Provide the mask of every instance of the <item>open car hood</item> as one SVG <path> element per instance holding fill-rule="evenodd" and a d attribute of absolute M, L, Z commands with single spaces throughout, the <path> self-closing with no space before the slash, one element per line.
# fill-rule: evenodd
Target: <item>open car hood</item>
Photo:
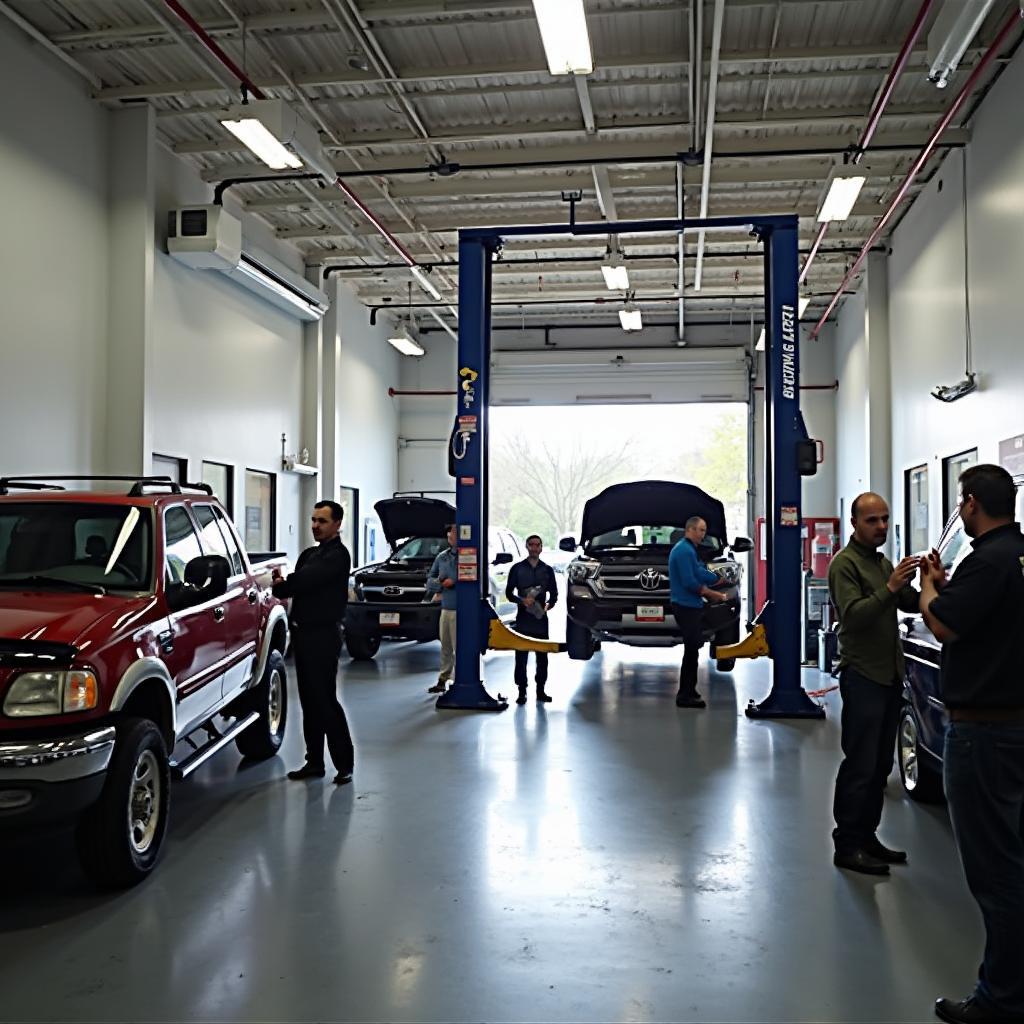
<path fill-rule="evenodd" d="M 585 503 L 582 519 L 581 542 L 587 542 L 604 533 L 634 525 L 663 525 L 684 527 L 688 518 L 697 515 L 706 521 L 708 535 L 720 540 L 723 549 L 727 544 L 724 510 L 722 503 L 694 485 L 665 481 L 640 481 L 610 486 Z"/>
<path fill-rule="evenodd" d="M 374 506 L 387 541 L 394 550 L 403 539 L 415 537 L 445 537 L 445 526 L 455 521 L 455 508 L 443 500 L 420 497 L 397 497 L 378 501 Z"/>

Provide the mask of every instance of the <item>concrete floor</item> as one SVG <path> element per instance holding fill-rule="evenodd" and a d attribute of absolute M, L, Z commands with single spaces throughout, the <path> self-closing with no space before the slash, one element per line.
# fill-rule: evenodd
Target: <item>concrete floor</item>
<path fill-rule="evenodd" d="M 287 782 L 284 771 L 302 760 L 296 701 L 282 758 L 243 769 L 233 751 L 221 755 L 175 790 L 169 842 L 156 876 L 132 892 L 98 896 L 85 883 L 64 838 L 46 848 L 11 843 L 0 854 L 0 1018 L 21 1020 L 928 1021 L 935 996 L 967 994 L 983 943 L 980 921 L 963 883 L 944 809 L 912 805 L 892 776 L 881 835 L 910 851 L 910 865 L 879 881 L 838 871 L 830 864 L 830 802 L 838 750 L 838 707 L 830 694 L 827 722 L 751 722 L 742 713 L 748 699 L 767 693 L 768 664 L 742 662 L 731 677 L 700 668 L 708 710 L 680 712 L 673 705 L 679 651 L 647 652 L 611 645 L 586 665 L 553 658 L 550 706 L 513 707 L 501 714 L 437 713 L 428 694 L 439 650 L 433 645 L 386 648 L 374 663 L 343 666 L 343 695 L 358 747 L 354 785 Z M 511 655 L 493 655 L 485 663 L 490 691 L 513 692 Z M 808 672 L 807 687 L 827 685 L 829 678 Z"/>

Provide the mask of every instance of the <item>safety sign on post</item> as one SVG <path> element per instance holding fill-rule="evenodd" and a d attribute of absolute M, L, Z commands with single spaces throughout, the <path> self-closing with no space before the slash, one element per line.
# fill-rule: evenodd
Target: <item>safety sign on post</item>
<path fill-rule="evenodd" d="M 478 549 L 474 547 L 459 547 L 457 554 L 457 577 L 459 581 L 476 581 L 478 577 Z"/>

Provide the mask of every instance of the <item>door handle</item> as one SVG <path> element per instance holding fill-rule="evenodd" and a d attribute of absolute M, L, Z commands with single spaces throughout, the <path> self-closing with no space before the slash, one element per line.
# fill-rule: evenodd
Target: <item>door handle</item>
<path fill-rule="evenodd" d="M 248 591 L 246 595 L 248 600 L 250 604 L 255 605 L 258 600 L 258 592 L 254 587 Z"/>
<path fill-rule="evenodd" d="M 225 607 L 221 606 L 216 606 L 213 610 L 213 616 L 216 622 L 220 622 L 224 620 L 226 615 Z"/>

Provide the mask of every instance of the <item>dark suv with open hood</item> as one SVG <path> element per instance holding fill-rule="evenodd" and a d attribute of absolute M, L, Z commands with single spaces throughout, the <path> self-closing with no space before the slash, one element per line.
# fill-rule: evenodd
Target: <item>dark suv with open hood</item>
<path fill-rule="evenodd" d="M 356 660 L 373 659 L 383 639 L 424 642 L 438 639 L 440 605 L 426 590 L 426 579 L 436 555 L 447 548 L 446 526 L 456 520 L 455 508 L 443 500 L 418 496 L 398 496 L 375 503 L 374 507 L 391 550 L 387 560 L 360 567 L 350 577 L 349 598 L 345 621 L 345 639 L 349 655 Z M 506 530 L 490 529 L 489 534 L 489 558 L 490 598 L 500 616 L 507 619 L 516 609 L 504 596 L 509 566 L 526 555 L 521 542 Z"/>
<path fill-rule="evenodd" d="M 701 561 L 721 578 L 719 586 L 728 596 L 728 602 L 705 607 L 704 636 L 714 646 L 735 643 L 739 638 L 741 566 L 725 552 L 740 553 L 752 550 L 752 541 L 741 536 L 728 545 L 723 504 L 694 485 L 662 481 L 642 481 L 611 486 L 585 504 L 579 543 L 572 537 L 561 540 L 560 548 L 571 551 L 582 545 L 582 554 L 568 565 L 567 644 L 570 658 L 588 661 L 602 640 L 613 640 L 636 646 L 671 646 L 682 642 L 671 608 L 668 568 L 669 554 L 691 516 L 700 516 L 707 523 L 707 534 L 698 552 Z M 734 659 L 717 659 L 718 670 L 727 671 L 734 667 Z"/>

